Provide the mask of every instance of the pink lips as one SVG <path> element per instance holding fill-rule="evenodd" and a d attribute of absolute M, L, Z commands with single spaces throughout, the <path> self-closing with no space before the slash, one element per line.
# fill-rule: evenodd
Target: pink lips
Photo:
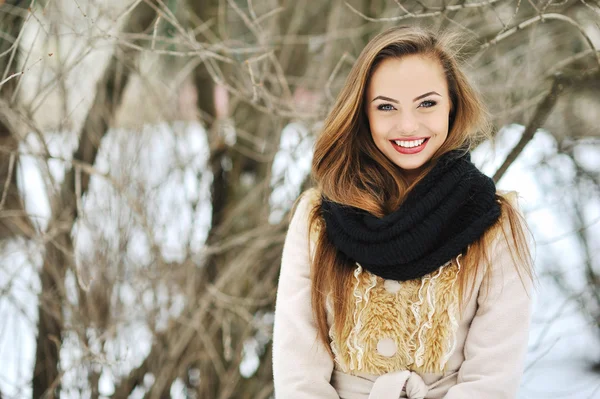
<path fill-rule="evenodd" d="M 390 141 L 395 150 L 403 154 L 413 154 L 421 152 L 426 146 L 429 138 L 425 138 L 425 140 L 420 146 L 409 148 L 402 147 L 397 145 L 394 139 Z M 412 141 L 421 139 L 423 138 L 404 138 L 400 141 Z"/>

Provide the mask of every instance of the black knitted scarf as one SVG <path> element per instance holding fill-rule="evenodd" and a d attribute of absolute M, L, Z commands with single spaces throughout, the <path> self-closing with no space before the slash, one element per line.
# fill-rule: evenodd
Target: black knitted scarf
<path fill-rule="evenodd" d="M 366 270 L 385 279 L 404 281 L 419 278 L 434 271 L 462 252 L 471 243 L 479 238 L 500 217 L 500 206 L 495 197 L 496 189 L 493 180 L 480 172 L 472 162 L 468 152 L 456 150 L 443 155 L 424 179 L 415 186 L 399 209 L 381 218 L 376 217 L 365 211 L 333 202 L 323 197 L 321 206 L 328 237 L 336 248 L 353 261 L 357 262 Z"/>

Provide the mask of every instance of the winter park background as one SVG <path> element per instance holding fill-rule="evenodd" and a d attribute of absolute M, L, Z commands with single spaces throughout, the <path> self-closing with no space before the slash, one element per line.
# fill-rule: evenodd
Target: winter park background
<path fill-rule="evenodd" d="M 102 1 L 80 0 L 28 1 L 0 0 L 0 190 L 0 398 L 272 398 L 270 343 L 279 261 L 290 209 L 297 195 L 307 187 L 314 138 L 357 53 L 372 36 L 394 24 L 419 24 L 456 30 L 468 41 L 460 50 L 467 73 L 483 94 L 495 127 L 495 146 L 484 142 L 473 154 L 474 162 L 497 180 L 499 189 L 516 190 L 536 241 L 536 269 L 539 279 L 527 363 L 519 399 L 600 398 L 600 27 L 600 9 L 596 1 L 406 1 L 170 0 Z"/>

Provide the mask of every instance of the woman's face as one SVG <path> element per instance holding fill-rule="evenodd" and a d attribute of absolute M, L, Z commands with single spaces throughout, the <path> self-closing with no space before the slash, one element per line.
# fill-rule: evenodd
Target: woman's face
<path fill-rule="evenodd" d="M 402 169 L 404 175 L 411 181 L 416 177 L 423 166 L 443 143 L 447 137 L 449 126 L 450 101 L 447 82 L 441 64 L 435 59 L 414 54 L 400 58 L 389 58 L 380 63 L 372 74 L 366 95 L 366 111 L 373 140 L 380 151 L 395 164 Z"/>

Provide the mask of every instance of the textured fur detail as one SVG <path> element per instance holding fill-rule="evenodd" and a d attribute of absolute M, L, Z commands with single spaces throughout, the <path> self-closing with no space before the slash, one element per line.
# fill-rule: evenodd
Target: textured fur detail
<path fill-rule="evenodd" d="M 345 372 L 364 372 L 378 375 L 399 370 L 409 370 L 421 373 L 444 372 L 449 353 L 453 350 L 457 327 L 458 311 L 458 288 L 456 282 L 459 266 L 453 261 L 437 271 L 418 280 L 399 282 L 400 288 L 394 293 L 387 290 L 384 286 L 385 280 L 363 270 L 358 277 L 359 283 L 355 290 L 363 295 L 363 300 L 352 302 L 341 337 L 337 337 L 331 334 L 333 348 L 335 348 L 336 362 Z M 385 338 L 391 338 L 396 344 L 396 353 L 389 358 L 378 353 L 377 346 L 378 342 Z M 364 297 L 374 278 L 377 284 L 369 291 L 368 301 Z M 361 328 L 355 332 L 357 323 Z"/>

